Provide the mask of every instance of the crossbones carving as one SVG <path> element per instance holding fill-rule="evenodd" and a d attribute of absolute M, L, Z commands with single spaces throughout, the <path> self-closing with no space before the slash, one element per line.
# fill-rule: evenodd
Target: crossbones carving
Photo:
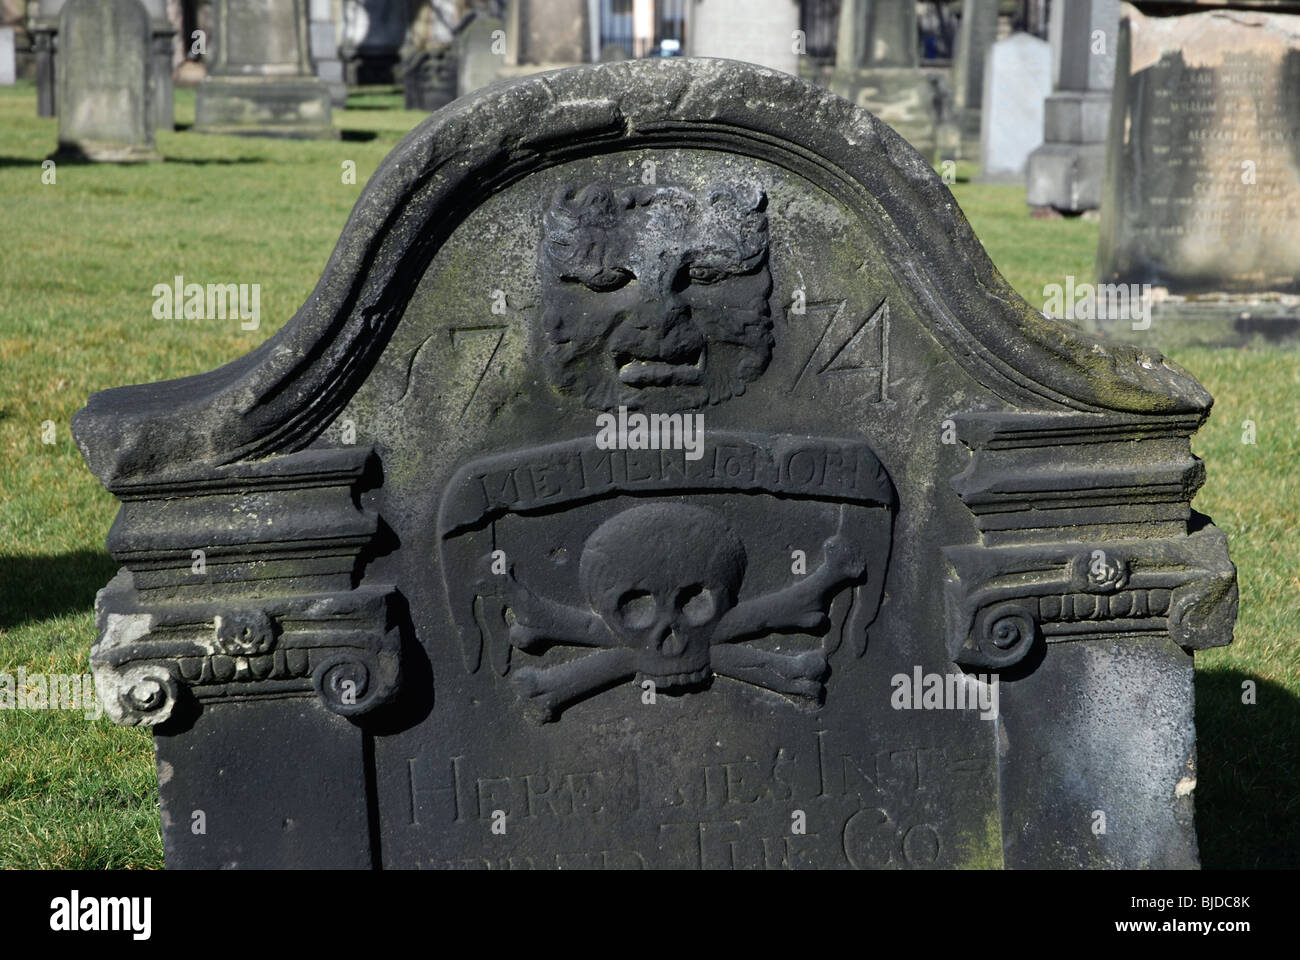
<path fill-rule="evenodd" d="M 738 603 L 747 562 L 744 546 L 721 515 L 698 506 L 659 502 L 630 508 L 605 521 L 586 541 L 579 564 L 579 581 L 591 610 L 568 605 L 537 595 L 508 571 L 505 594 L 511 617 L 510 642 L 517 649 L 536 655 L 555 645 L 599 650 L 554 666 L 519 668 L 515 678 L 538 721 L 552 720 L 565 705 L 629 678 L 652 680 L 659 690 L 703 684 L 716 673 L 791 697 L 820 702 L 827 665 L 821 650 L 785 655 L 738 643 L 777 632 L 816 631 L 829 626 L 829 601 L 842 587 L 863 577 L 867 562 L 856 544 L 838 531 L 823 543 L 823 563 L 792 586 Z"/>

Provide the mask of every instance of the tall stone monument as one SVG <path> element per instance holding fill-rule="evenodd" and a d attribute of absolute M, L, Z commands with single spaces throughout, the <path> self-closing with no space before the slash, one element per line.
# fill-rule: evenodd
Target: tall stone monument
<path fill-rule="evenodd" d="M 212 0 L 214 35 L 211 39 L 208 72 L 196 95 L 196 132 L 325 140 L 339 136 L 333 125 L 330 92 L 313 70 L 308 45 L 307 0 Z"/>
<path fill-rule="evenodd" d="M 933 169 L 885 124 L 828 92 L 781 72 L 727 60 L 630 59 L 495 85 L 438 111 L 409 135 L 370 179 L 317 288 L 291 321 L 254 353 L 198 378 L 100 392 L 72 422 L 89 467 L 123 503 L 108 546 L 123 567 L 97 598 L 96 686 L 112 718 L 154 731 L 166 857 L 171 867 L 1195 867 L 1193 651 L 1230 641 L 1237 590 L 1223 535 L 1189 504 L 1206 471 L 1188 445 L 1213 401 L 1193 378 L 1153 351 L 1103 344 L 1040 314 L 1001 278 Z"/>
<path fill-rule="evenodd" d="M 833 91 L 875 114 L 904 136 L 911 144 L 924 152 L 934 150 L 938 117 L 934 88 L 920 69 L 919 60 L 916 4 L 910 0 L 844 0 L 841 4 L 835 68 L 829 84 Z"/>
<path fill-rule="evenodd" d="M 68 0 L 61 10 L 59 29 L 60 58 L 58 68 L 59 146 L 51 158 L 63 162 L 138 162 L 160 160 L 155 148 L 154 112 L 150 79 L 150 19 L 140 0 Z"/>
<path fill-rule="evenodd" d="M 1128 4 L 1121 30 L 1097 271 L 1101 282 L 1146 291 L 1150 310 L 1135 322 L 1127 313 L 1094 311 L 1086 325 L 1109 335 L 1161 345 L 1238 346 L 1256 341 L 1300 345 L 1300 113 L 1300 2 L 1238 3 L 1211 11 L 1196 3 Z"/>
<path fill-rule="evenodd" d="M 1119 19 L 1120 0 L 1065 0 L 1052 4 L 1049 27 L 1052 47 L 1055 91 L 1045 104 L 1044 143 L 1029 158 L 1027 173 L 1027 201 L 1033 207 L 1049 208 L 1069 215 L 1096 209 L 1100 206 Z"/>
<path fill-rule="evenodd" d="M 156 130 L 170 131 L 174 129 L 174 102 L 173 61 L 175 40 L 178 31 L 169 18 L 166 0 L 142 0 L 150 19 L 150 85 Z"/>
<path fill-rule="evenodd" d="M 998 0 L 963 0 L 961 7 L 961 19 L 952 71 L 952 85 L 956 118 L 960 131 L 961 157 L 973 159 L 979 155 L 985 66 L 990 50 L 997 39 L 999 4 Z"/>
<path fill-rule="evenodd" d="M 345 108 L 347 99 L 347 85 L 345 81 L 343 65 L 339 55 L 339 47 L 331 0 L 310 0 L 309 15 L 309 49 L 317 75 L 329 90 L 332 106 L 338 109 Z"/>
<path fill-rule="evenodd" d="M 42 117 L 52 117 L 56 115 L 57 61 L 59 17 L 66 0 L 36 0 L 30 7 L 30 17 L 28 31 L 32 39 L 37 89 L 37 114 Z"/>
<path fill-rule="evenodd" d="M 794 39 L 800 24 L 800 8 L 796 0 L 707 0 L 693 4 L 687 38 L 688 50 L 693 56 L 732 59 L 759 64 L 797 75 L 799 71 L 799 55 L 796 51 Z"/>
<path fill-rule="evenodd" d="M 1029 155 L 1043 143 L 1044 106 L 1052 88 L 1052 57 L 1049 43 L 1027 33 L 1016 33 L 994 44 L 987 60 L 983 91 L 984 102 L 981 117 L 980 182 L 1023 183 Z"/>

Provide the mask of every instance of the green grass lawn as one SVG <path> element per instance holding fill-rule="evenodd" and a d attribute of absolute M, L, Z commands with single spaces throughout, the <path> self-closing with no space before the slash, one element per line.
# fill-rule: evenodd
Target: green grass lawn
<path fill-rule="evenodd" d="M 69 418 L 98 389 L 203 372 L 247 352 L 292 316 L 313 288 L 366 178 L 422 115 L 401 110 L 399 97 L 383 91 L 363 92 L 335 120 L 345 133 L 340 142 L 312 143 L 161 133 L 157 143 L 166 163 L 138 167 L 62 166 L 53 185 L 42 184 L 41 160 L 56 146 L 57 121 L 36 118 L 34 87 L 0 88 L 0 190 L 5 228 L 0 256 L 0 670 L 74 674 L 88 671 L 94 593 L 116 570 L 103 545 L 117 505 L 85 467 L 68 433 Z M 1217 397 L 1214 416 L 1193 442 L 1210 475 L 1195 504 L 1226 532 L 1240 573 L 1241 607 L 1234 646 L 1198 655 L 1196 688 L 1201 770 L 1196 794 L 1201 851 L 1206 867 L 1298 866 L 1300 859 L 1300 545 L 1300 358 L 1279 351 L 1187 350 L 1173 355 Z M 110 868 L 163 866 L 149 734 L 69 711 L 0 711 L 0 867 Z M 1042 306 L 1044 286 L 1069 276 L 1090 279 L 1098 224 L 1027 218 L 1023 189 L 958 182 L 953 191 L 1000 269 L 1033 304 Z M 235 320 L 160 324 L 151 319 L 152 287 L 177 275 L 261 284 L 262 328 L 244 333 Z M 177 92 L 177 123 L 193 123 L 193 95 Z M 1257 683 L 1257 705 L 1242 705 L 1242 681 Z M 1244 420 L 1256 424 L 1256 444 L 1242 444 Z M 343 183 L 343 161 L 355 162 L 356 184 Z M 54 423 L 54 444 L 41 442 L 45 422 Z"/>

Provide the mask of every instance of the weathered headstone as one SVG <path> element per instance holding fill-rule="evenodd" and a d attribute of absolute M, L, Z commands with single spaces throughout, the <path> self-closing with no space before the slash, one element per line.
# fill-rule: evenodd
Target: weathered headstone
<path fill-rule="evenodd" d="M 464 96 L 494 82 L 500 69 L 504 63 L 505 49 L 504 21 L 486 16 L 475 16 L 456 36 L 457 96 Z"/>
<path fill-rule="evenodd" d="M 930 154 L 935 149 L 936 127 L 939 120 L 936 91 L 919 66 L 916 5 L 912 0 L 844 0 L 841 4 L 835 68 L 829 84 L 833 91 L 878 116 L 901 134 L 917 149 Z"/>
<path fill-rule="evenodd" d="M 0 27 L 0 86 L 13 85 L 16 81 L 16 66 L 15 29 L 8 27 Z"/>
<path fill-rule="evenodd" d="M 712 0 L 693 6 L 687 40 L 690 53 L 695 56 L 731 59 L 754 63 L 795 74 L 799 72 L 799 57 L 795 45 L 795 33 L 800 25 L 798 4 L 789 0 Z"/>
<path fill-rule="evenodd" d="M 543 69 L 588 63 L 591 59 L 590 9 L 587 0 L 509 0 L 506 17 L 506 45 L 504 74 L 517 76 Z"/>
<path fill-rule="evenodd" d="M 59 145 L 53 159 L 65 161 L 134 162 L 160 160 L 155 148 L 154 112 L 150 84 L 150 22 L 141 0 L 68 0 L 60 13 L 58 77 Z"/>
<path fill-rule="evenodd" d="M 1288 2 L 1209 10 L 1196 3 L 1127 5 L 1120 41 L 1098 264 L 1100 282 L 1147 293 L 1149 309 L 1135 319 L 1133 311 L 1093 310 L 1084 325 L 1114 336 L 1165 346 L 1191 344 L 1234 346 L 1253 341 L 1300 344 L 1300 122 L 1300 3 Z"/>
<path fill-rule="evenodd" d="M 35 0 L 28 30 L 32 38 L 36 72 L 38 116 L 51 117 L 57 114 L 57 85 L 60 14 L 67 0 Z M 167 16 L 165 0 L 142 0 L 150 19 L 150 75 L 151 99 L 155 112 L 155 129 L 171 130 L 174 125 L 173 87 L 171 58 L 177 31 Z"/>
<path fill-rule="evenodd" d="M 432 111 L 440 108 L 456 98 L 458 77 L 454 32 L 457 22 L 456 0 L 429 0 L 419 5 L 419 14 L 412 24 L 402 49 L 402 63 L 405 109 Z"/>
<path fill-rule="evenodd" d="M 403 0 L 346 0 L 344 7 L 344 34 L 340 52 L 344 64 L 346 81 L 349 86 L 391 83 L 395 81 L 400 60 L 400 50 L 406 35 L 409 4 Z"/>
<path fill-rule="evenodd" d="M 307 6 L 300 0 L 288 3 L 277 0 L 213 0 L 214 31 L 209 43 L 210 59 L 207 74 L 196 95 L 194 131 L 202 133 L 281 137 L 300 139 L 331 139 L 340 135 L 332 123 L 331 93 L 312 68 L 308 45 Z"/>
<path fill-rule="evenodd" d="M 310 0 L 309 21 L 310 53 L 318 76 L 330 92 L 332 106 L 337 109 L 345 108 L 347 99 L 347 89 L 342 62 L 340 58 L 331 0 Z"/>
<path fill-rule="evenodd" d="M 670 58 L 601 65 L 494 85 L 435 114 L 396 149 L 367 185 L 320 283 L 298 315 L 255 353 L 200 378 L 97 393 L 72 422 L 91 470 L 124 502 L 108 544 L 123 568 L 97 599 L 96 685 L 114 719 L 155 729 L 166 853 L 170 866 L 731 867 L 1196 866 L 1191 651 L 1229 642 L 1237 590 L 1223 535 L 1189 505 L 1205 471 L 1188 447 L 1212 400 L 1190 376 L 1152 352 L 1102 344 L 1041 315 L 999 276 L 935 172 L 889 128 L 836 96 L 786 74 L 731 61 Z"/>
<path fill-rule="evenodd" d="M 1045 101 L 1051 92 L 1051 49 L 1047 42 L 1026 33 L 1017 33 L 994 44 L 987 62 L 983 90 L 984 104 L 981 115 L 980 181 L 1023 183 L 1029 155 L 1043 142 Z"/>
<path fill-rule="evenodd" d="M 986 61 L 990 50 L 997 38 L 999 0 L 963 0 L 961 7 L 961 20 L 952 70 L 952 85 L 955 109 L 961 137 L 961 156 L 973 159 L 978 156 L 981 131 L 981 113 L 984 99 L 983 90 Z"/>
<path fill-rule="evenodd" d="M 1052 5 L 1049 32 L 1053 52 L 1054 92 L 1045 103 L 1044 144 L 1032 153 L 1027 164 L 1027 202 L 1034 207 L 1049 208 L 1072 215 L 1100 207 L 1118 31 L 1120 0 L 1063 0 Z"/>

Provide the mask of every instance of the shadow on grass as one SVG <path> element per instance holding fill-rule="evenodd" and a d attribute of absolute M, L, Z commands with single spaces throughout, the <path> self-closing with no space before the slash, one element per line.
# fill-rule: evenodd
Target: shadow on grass
<path fill-rule="evenodd" d="M 8 628 L 27 622 L 93 608 L 95 594 L 116 574 L 119 565 L 104 551 L 83 550 L 52 556 L 36 556 L 0 557 L 0 628 Z"/>
<path fill-rule="evenodd" d="M 340 132 L 341 139 L 346 142 L 368 142 L 377 139 L 380 134 L 376 131 L 342 129 Z"/>
<path fill-rule="evenodd" d="M 1283 687 L 1235 670 L 1196 672 L 1196 720 L 1198 744 L 1198 779 L 1195 795 L 1197 830 L 1203 868 L 1209 869 L 1300 868 L 1300 799 L 1295 788 L 1300 779 L 1300 701 Z M 1256 702 L 1252 705 L 1242 703 L 1244 681 L 1254 681 Z"/>
<path fill-rule="evenodd" d="M 267 159 L 263 157 L 233 157 L 211 158 L 187 158 L 164 156 L 164 162 L 168 164 L 176 164 L 202 166 L 213 165 L 235 165 L 268 163 Z"/>

